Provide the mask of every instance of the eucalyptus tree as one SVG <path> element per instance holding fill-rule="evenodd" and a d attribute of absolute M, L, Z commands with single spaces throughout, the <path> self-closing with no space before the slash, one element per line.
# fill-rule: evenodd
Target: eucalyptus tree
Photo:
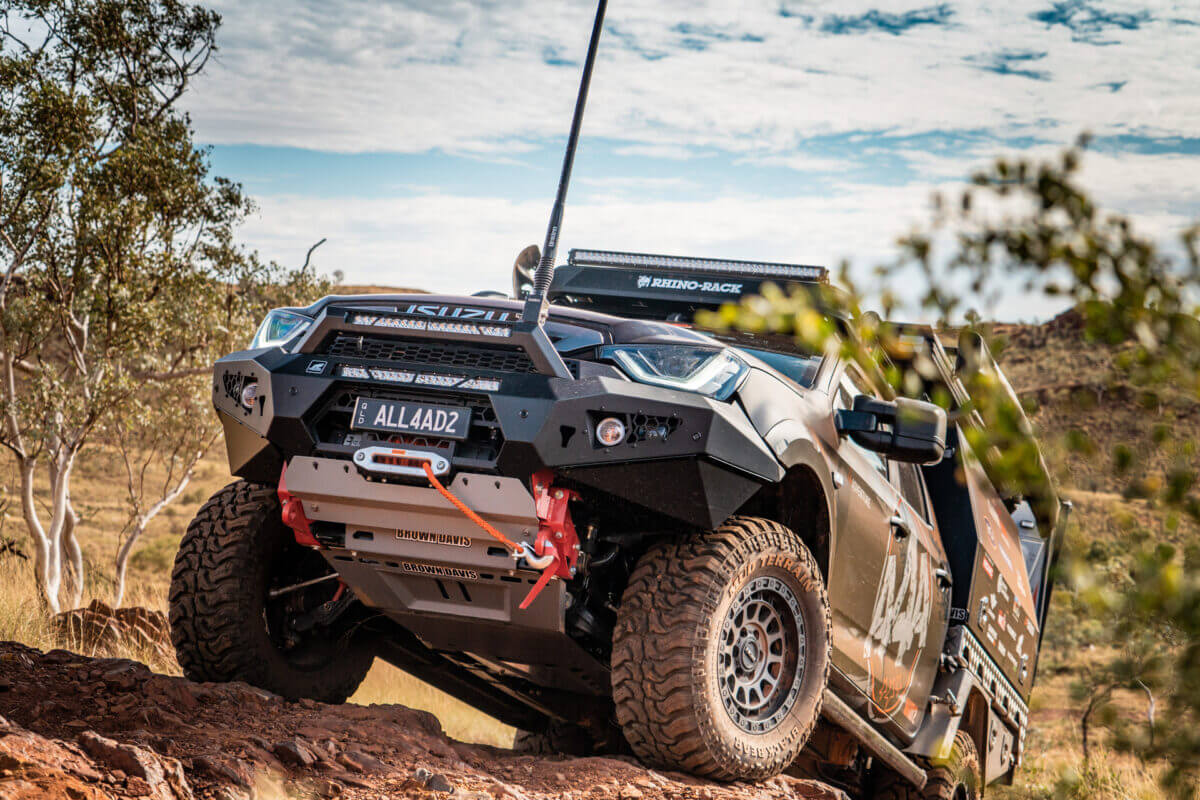
<path fill-rule="evenodd" d="M 269 298 L 271 280 L 293 280 L 244 253 L 235 242 L 234 229 L 252 207 L 238 185 L 211 174 L 207 152 L 195 145 L 191 122 L 178 103 L 215 52 L 219 15 L 203 8 L 171 0 L 0 0 L 0 442 L 15 458 L 21 514 L 33 545 L 36 579 L 49 611 L 80 601 L 85 575 L 71 490 L 73 469 L 100 429 L 135 408 L 144 412 L 135 424 L 158 425 L 145 409 L 179 401 L 163 385 L 185 380 L 191 392 L 207 393 L 206 371 L 211 358 L 242 338 Z M 49 503 L 43 508 L 36 491 L 49 486 Z"/>

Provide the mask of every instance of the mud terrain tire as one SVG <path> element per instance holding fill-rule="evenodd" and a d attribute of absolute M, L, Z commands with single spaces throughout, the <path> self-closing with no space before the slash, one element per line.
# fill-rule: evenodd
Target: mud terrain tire
<path fill-rule="evenodd" d="M 978 800 L 983 796 L 981 768 L 977 749 L 969 734 L 961 730 L 956 733 L 950 756 L 946 761 L 928 765 L 927 781 L 925 787 L 919 790 L 897 775 L 889 771 L 880 775 L 873 796 L 874 800 Z"/>
<path fill-rule="evenodd" d="M 317 642 L 303 660 L 292 657 L 276 644 L 267 628 L 267 594 L 279 565 L 320 556 L 296 545 L 292 533 L 283 523 L 275 487 L 238 480 L 219 491 L 202 507 L 187 529 L 175 560 L 169 596 L 171 636 L 183 672 L 190 680 L 219 682 L 244 681 L 293 700 L 305 698 L 331 703 L 343 703 L 359 686 L 373 661 L 373 655 L 367 647 L 343 639 Z"/>
<path fill-rule="evenodd" d="M 580 727 L 559 722 L 551 722 L 546 731 L 540 733 L 522 730 L 518 730 L 514 736 L 513 749 L 517 754 L 545 756 L 560 754 L 583 757 L 598 754 L 598 750 L 587 731 Z"/>
<path fill-rule="evenodd" d="M 818 719 L 829 670 L 830 616 L 826 591 L 818 565 L 800 537 L 780 524 L 764 519 L 739 516 L 714 531 L 656 543 L 639 559 L 624 593 L 614 636 L 612 680 L 617 719 L 636 756 L 653 765 L 726 781 L 764 779 L 778 774 L 790 765 L 807 742 Z M 764 670 L 775 676 L 778 688 L 763 691 L 759 682 Z M 748 704 L 761 703 L 763 718 L 743 712 Z M 758 641 L 767 641 L 772 656 L 764 656 Z M 790 633 L 793 639 L 779 639 L 780 632 Z M 744 680 L 761 688 L 746 690 Z M 737 700 L 749 690 L 748 701 Z"/>

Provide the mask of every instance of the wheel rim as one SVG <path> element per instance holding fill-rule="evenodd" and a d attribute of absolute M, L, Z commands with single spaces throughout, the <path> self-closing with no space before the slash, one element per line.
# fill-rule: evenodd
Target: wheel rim
<path fill-rule="evenodd" d="M 749 581 L 734 599 L 722 624 L 718 654 L 718 677 L 722 702 L 732 721 L 744 731 L 756 734 L 766 733 L 777 727 L 792 709 L 799 694 L 804 671 L 806 636 L 799 602 L 790 586 L 779 578 L 764 576 Z"/>

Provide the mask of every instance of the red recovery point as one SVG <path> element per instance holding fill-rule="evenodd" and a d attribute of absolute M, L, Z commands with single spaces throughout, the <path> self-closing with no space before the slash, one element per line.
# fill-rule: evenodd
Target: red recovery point
<path fill-rule="evenodd" d="M 573 577 L 579 554 L 579 542 L 569 509 L 569 502 L 580 497 L 576 492 L 553 488 L 553 471 L 545 470 L 534 474 L 531 480 L 539 524 L 539 530 L 533 547 L 526 543 L 515 543 L 482 518 L 451 492 L 438 479 L 427 462 L 423 468 L 431 485 L 466 517 L 508 548 L 515 558 L 523 558 L 532 566 L 542 570 L 542 575 L 519 606 L 522 610 L 526 609 L 554 576 L 567 580 Z"/>
<path fill-rule="evenodd" d="M 282 509 L 282 519 L 285 525 L 292 529 L 297 543 L 303 546 L 316 547 L 321 546 L 312 533 L 310 520 L 306 517 L 301 500 L 290 493 L 286 487 L 286 475 L 287 467 L 286 462 L 279 478 L 278 495 Z"/>
<path fill-rule="evenodd" d="M 554 576 L 567 580 L 574 576 L 580 548 L 575 527 L 570 515 L 569 502 L 579 498 L 578 492 L 553 488 L 553 471 L 545 470 L 534 474 L 532 478 L 536 512 L 539 519 L 539 528 L 534 547 L 535 554 L 539 556 L 553 555 L 553 559 L 521 604 L 520 609 L 526 609 Z"/>

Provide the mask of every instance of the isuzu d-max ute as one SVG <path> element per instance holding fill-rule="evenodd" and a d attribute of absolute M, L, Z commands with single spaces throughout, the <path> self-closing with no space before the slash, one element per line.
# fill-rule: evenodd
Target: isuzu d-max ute
<path fill-rule="evenodd" d="M 950 398 L 948 408 L 894 395 L 881 380 L 838 356 L 807 352 L 790 337 L 706 332 L 688 325 L 696 313 L 776 284 L 805 292 L 826 285 L 821 268 L 578 250 L 554 274 L 541 315 L 530 319 L 520 298 L 413 295 L 339 296 L 269 313 L 249 348 L 216 363 L 212 389 L 235 480 L 201 508 L 182 541 L 171 583 L 171 624 L 180 664 L 193 680 L 244 680 L 291 698 L 343 701 L 378 656 L 520 730 L 520 747 L 571 752 L 630 751 L 648 763 L 723 780 L 761 779 L 794 768 L 878 797 L 974 797 L 989 783 L 1010 781 L 1019 763 L 1050 589 L 1048 576 L 1066 516 L 1049 482 L 1029 497 L 1002 497 L 989 477 L 993 454 L 972 452 L 964 432 L 987 422 L 969 409 L 963 377 L 977 370 L 1000 371 L 977 336 L 947 346 L 929 329 L 905 328 L 911 357 L 922 360 L 922 397 Z"/>

